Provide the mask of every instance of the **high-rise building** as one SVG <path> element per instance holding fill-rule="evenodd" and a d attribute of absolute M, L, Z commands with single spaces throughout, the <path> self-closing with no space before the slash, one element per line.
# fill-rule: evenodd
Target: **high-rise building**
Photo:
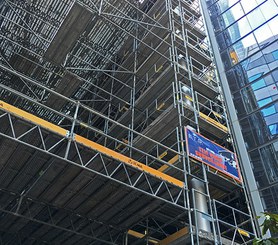
<path fill-rule="evenodd" d="M 204 2 L 203 10 L 206 17 L 207 27 L 214 50 L 216 62 L 219 69 L 220 81 L 225 89 L 224 93 L 226 97 L 228 112 L 233 115 L 235 108 L 237 118 L 231 121 L 231 127 L 234 128 L 234 138 L 241 137 L 239 130 L 241 130 L 245 144 L 239 143 L 240 147 L 246 147 L 250 161 L 246 160 L 246 169 L 244 174 L 251 187 L 251 192 L 259 192 L 264 211 L 274 212 L 278 213 L 278 98 L 278 2 L 275 0 L 256 0 L 252 1 L 244 0 L 237 1 L 233 0 L 225 1 L 208 0 Z M 254 206 L 258 205 L 258 201 L 256 195 L 252 197 Z M 254 187 L 253 176 L 255 177 L 256 182 Z"/>
<path fill-rule="evenodd" d="M 229 128 L 221 91 L 215 75 L 215 67 L 208 45 L 198 0 L 49 0 L 0 0 L 0 232 L 1 244 L 187 244 L 243 244 L 253 239 L 256 235 L 244 184 L 242 180 L 237 159 Z M 240 30 L 235 29 L 233 36 L 238 38 Z M 236 46 L 242 49 L 243 43 Z"/>

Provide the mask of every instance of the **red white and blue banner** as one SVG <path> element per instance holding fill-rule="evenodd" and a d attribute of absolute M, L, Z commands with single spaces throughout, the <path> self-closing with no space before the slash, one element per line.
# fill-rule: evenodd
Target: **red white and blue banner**
<path fill-rule="evenodd" d="M 235 179 L 241 183 L 241 178 L 237 161 L 236 154 L 221 146 L 215 143 L 201 135 L 187 128 L 186 130 L 187 151 L 190 157 L 202 162 L 226 175 Z"/>

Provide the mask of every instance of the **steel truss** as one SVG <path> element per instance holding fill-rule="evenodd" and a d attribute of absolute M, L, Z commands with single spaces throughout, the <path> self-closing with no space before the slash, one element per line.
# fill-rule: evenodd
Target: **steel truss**
<path fill-rule="evenodd" d="M 184 208 L 183 198 L 184 190 L 182 182 L 161 173 L 161 178 L 151 178 L 156 175 L 146 168 L 140 163 L 129 158 L 123 158 L 124 162 L 119 161 L 118 156 L 109 155 L 109 151 L 105 154 L 101 153 L 101 151 L 97 151 L 90 154 L 89 150 L 96 150 L 89 148 L 85 141 L 83 145 L 75 141 L 76 135 L 70 135 L 70 133 L 60 128 L 55 129 L 53 124 L 52 130 L 64 134 L 64 136 L 59 135 L 55 135 L 55 139 L 50 141 L 49 132 L 45 133 L 43 128 L 36 124 L 32 124 L 23 131 L 18 134 L 17 131 L 22 128 L 19 120 L 14 120 L 12 116 L 9 112 L 1 114 L 0 120 L 3 122 L 8 122 L 7 129 L 9 130 L 0 133 L 3 136 L 33 148 L 61 160 L 85 170 L 117 182 L 146 194 L 170 203 L 177 206 L 177 207 Z M 39 139 L 40 142 L 31 142 L 34 138 Z M 116 176 L 118 172 L 124 173 L 120 176 Z M 132 170 L 127 167 L 133 166 Z"/>

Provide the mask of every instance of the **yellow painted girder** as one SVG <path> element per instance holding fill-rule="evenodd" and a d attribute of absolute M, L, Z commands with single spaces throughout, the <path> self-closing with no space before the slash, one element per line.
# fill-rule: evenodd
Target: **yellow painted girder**
<path fill-rule="evenodd" d="M 126 164 L 141 171 L 151 174 L 151 175 L 168 182 L 179 187 L 183 188 L 184 186 L 183 182 L 170 176 L 150 167 L 146 165 L 128 157 L 108 148 L 101 145 L 76 134 L 75 137 L 75 141 L 87 147 L 91 148 L 91 149 L 102 153 L 103 154 Z"/>
<path fill-rule="evenodd" d="M 226 132 L 228 132 L 228 128 L 220 123 L 213 119 L 201 112 L 200 113 L 200 117 L 204 119 L 217 127 Z"/>
<path fill-rule="evenodd" d="M 168 236 L 168 237 L 163 240 L 162 240 L 157 244 L 160 245 L 168 245 L 175 241 L 176 240 L 182 237 L 183 236 L 187 235 L 189 232 L 189 231 L 188 227 L 186 227 L 182 229 L 173 234 Z"/>
<path fill-rule="evenodd" d="M 33 123 L 40 126 L 60 135 L 65 136 L 67 136 L 66 135 L 68 131 L 58 126 L 46 121 L 47 120 L 42 119 L 27 112 L 11 105 L 2 101 L 0 101 L 0 108 L 4 109 L 4 110 L 13 114 L 20 118 Z"/>
<path fill-rule="evenodd" d="M 75 135 L 74 140 L 78 143 L 93 150 L 101 153 L 107 156 L 124 163 L 143 172 L 145 172 L 157 178 L 161 179 L 178 187 L 183 188 L 185 183 L 173 177 L 163 173 L 160 171 L 152 168 L 146 165 L 128 157 L 122 154 L 110 149 L 90 140 L 79 135 Z M 56 125 L 22 110 L 0 100 L 0 108 L 18 117 L 35 124 L 40 126 L 52 132 L 65 137 L 67 136 L 68 131 Z"/>
<path fill-rule="evenodd" d="M 137 238 L 141 238 L 145 237 L 145 234 L 140 233 L 133 230 L 128 230 L 128 234 L 132 236 Z M 148 242 L 155 244 L 158 244 L 158 241 L 150 238 L 149 240 L 148 238 Z"/>
<path fill-rule="evenodd" d="M 171 165 L 178 161 L 179 157 L 177 154 L 176 156 L 175 156 L 167 162 L 170 164 Z M 170 167 L 168 165 L 164 165 L 162 166 L 158 169 L 158 171 L 163 172 L 168 168 Z"/>

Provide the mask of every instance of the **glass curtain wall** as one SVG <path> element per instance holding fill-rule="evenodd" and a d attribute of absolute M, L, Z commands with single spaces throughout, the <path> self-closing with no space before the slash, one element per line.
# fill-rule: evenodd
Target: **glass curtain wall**
<path fill-rule="evenodd" d="M 246 147 L 250 156 L 252 167 L 265 210 L 272 212 L 278 212 L 278 0 L 207 0 L 207 4 L 225 71 L 227 77 L 243 135 Z"/>

